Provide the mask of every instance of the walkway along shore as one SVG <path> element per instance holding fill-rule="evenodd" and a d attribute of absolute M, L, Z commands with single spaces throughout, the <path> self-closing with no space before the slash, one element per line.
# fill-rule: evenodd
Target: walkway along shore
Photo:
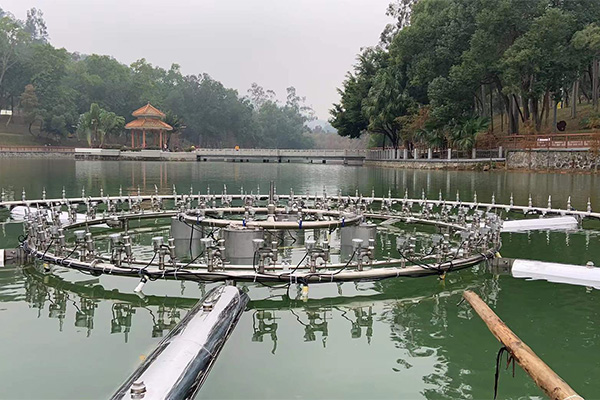
<path fill-rule="evenodd" d="M 555 172 L 581 172 L 596 173 L 600 166 L 600 153 L 583 148 L 510 150 L 505 151 L 501 148 L 490 150 L 473 150 L 468 158 L 463 152 L 453 152 L 447 149 L 442 154 L 429 149 L 417 151 L 409 155 L 403 150 L 322 150 L 316 149 L 304 150 L 282 149 L 200 149 L 190 152 L 168 152 L 157 150 L 124 151 L 116 149 L 78 148 L 49 146 L 29 147 L 0 147 L 0 158 L 64 158 L 81 160 L 144 161 L 234 162 L 334 164 L 357 166 L 363 165 L 392 168 L 412 169 L 477 170 L 503 169 L 514 170 Z"/>

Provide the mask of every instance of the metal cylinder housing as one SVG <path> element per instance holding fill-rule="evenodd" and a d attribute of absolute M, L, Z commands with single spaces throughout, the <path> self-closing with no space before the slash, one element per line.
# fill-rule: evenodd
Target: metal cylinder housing
<path fill-rule="evenodd" d="M 223 230 L 223 237 L 225 240 L 225 259 L 232 264 L 252 264 L 255 250 L 253 243 L 254 239 L 264 239 L 264 232 L 260 229 L 252 229 L 232 227 L 228 227 Z"/>

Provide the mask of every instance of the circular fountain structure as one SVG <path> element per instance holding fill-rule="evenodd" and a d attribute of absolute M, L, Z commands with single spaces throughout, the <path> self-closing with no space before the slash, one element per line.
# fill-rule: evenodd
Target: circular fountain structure
<path fill-rule="evenodd" d="M 420 199 L 410 199 L 406 191 L 402 198 L 368 196 L 352 195 L 304 194 L 278 194 L 272 182 L 268 195 L 250 193 L 228 194 L 226 186 L 220 195 L 212 192 L 180 194 L 160 194 L 156 188 L 154 194 L 131 193 L 94 196 L 67 197 L 63 190 L 62 198 L 27 200 L 23 191 L 21 200 L 8 199 L 2 190 L 0 206 L 11 209 L 11 218 L 23 220 L 24 234 L 20 240 L 20 250 L 32 259 L 41 260 L 47 272 L 57 265 L 95 275 L 105 274 L 134 277 L 140 280 L 134 291 L 143 298 L 142 289 L 147 281 L 163 279 L 227 283 L 210 291 L 169 333 L 149 356 L 117 390 L 113 399 L 192 398 L 204 381 L 218 354 L 246 308 L 250 297 L 234 282 L 285 283 L 270 288 L 290 287 L 291 283 L 304 285 L 298 295 L 303 301 L 308 299 L 308 284 L 334 282 L 377 280 L 396 277 L 444 276 L 448 272 L 472 266 L 497 256 L 501 246 L 501 233 L 526 229 L 571 229 L 585 219 L 600 219 L 600 214 L 592 212 L 589 199 L 586 212 L 574 210 L 568 200 L 566 209 L 553 208 L 549 197 L 547 206 L 534 207 L 530 198 L 527 206 L 515 206 L 512 199 L 509 204 L 483 203 L 478 202 L 476 194 L 471 202 L 443 199 L 429 200 L 422 191 Z M 315 330 L 327 330 L 326 323 L 312 313 L 306 334 L 311 341 Z M 532 215 L 541 217 L 503 221 L 503 213 Z M 258 337 L 271 329 L 265 313 Z M 591 266 L 583 267 L 587 274 L 597 275 Z M 554 270 L 573 267 L 553 265 Z M 590 281 L 577 277 L 576 284 Z M 541 267 L 533 265 L 538 276 Z M 517 273 L 528 272 L 521 266 Z M 570 282 L 561 276 L 560 282 Z"/>
<path fill-rule="evenodd" d="M 105 274 L 139 277 L 138 291 L 147 280 L 166 279 L 204 281 L 236 281 L 302 283 L 336 282 L 436 275 L 471 266 L 494 257 L 500 247 L 501 220 L 496 208 L 452 201 L 400 198 L 337 194 L 296 195 L 293 191 L 285 195 L 277 194 L 272 182 L 270 192 L 264 195 L 251 193 L 229 194 L 226 187 L 221 193 L 178 194 L 174 188 L 172 194 L 124 194 L 121 189 L 118 195 L 70 198 L 52 199 L 25 200 L 0 203 L 24 219 L 25 234 L 20 246 L 30 257 L 96 275 Z M 137 232 L 143 224 L 147 227 L 164 226 L 148 243 L 142 243 Z"/>

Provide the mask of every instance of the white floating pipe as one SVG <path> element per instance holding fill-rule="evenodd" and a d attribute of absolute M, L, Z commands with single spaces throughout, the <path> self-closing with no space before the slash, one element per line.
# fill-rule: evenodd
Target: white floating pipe
<path fill-rule="evenodd" d="M 507 221 L 503 221 L 502 232 L 520 232 L 536 230 L 574 230 L 578 229 L 578 220 L 572 216 L 563 216 L 561 217 L 556 217 L 532 219 L 524 219 Z"/>
<path fill-rule="evenodd" d="M 212 290 L 201 300 L 157 346 L 147 358 L 115 393 L 111 399 L 139 399 L 147 400 L 170 399 L 192 399 L 204 382 L 219 353 L 236 325 L 249 300 L 247 295 L 234 286 L 221 286 Z"/>
<path fill-rule="evenodd" d="M 556 283 L 563 283 L 600 289 L 600 268 L 596 267 L 591 263 L 586 266 L 574 265 L 528 260 L 516 259 L 513 261 L 511 273 L 514 278 L 526 278 L 534 280 L 544 280 Z"/>

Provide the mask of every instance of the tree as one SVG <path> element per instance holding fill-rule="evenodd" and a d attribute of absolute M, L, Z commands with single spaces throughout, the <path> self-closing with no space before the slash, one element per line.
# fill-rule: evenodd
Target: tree
<path fill-rule="evenodd" d="M 97 143 L 100 147 L 104 144 L 105 136 L 122 132 L 125 121 L 124 118 L 113 113 L 100 108 L 98 104 L 92 103 L 89 111 L 80 116 L 77 128 L 77 133 L 85 134 L 90 147 Z"/>
<path fill-rule="evenodd" d="M 415 4 L 412 13 L 412 23 L 397 33 L 389 49 L 391 63 L 404 70 L 409 84 L 408 89 L 413 97 L 422 104 L 428 104 L 427 92 L 429 84 L 437 77 L 447 77 L 454 65 L 460 64 L 462 55 L 469 47 L 469 41 L 475 29 L 475 10 L 470 1 L 426 0 Z"/>
<path fill-rule="evenodd" d="M 460 121 L 451 131 L 451 145 L 456 148 L 470 151 L 475 145 L 478 135 L 487 130 L 489 123 L 488 119 L 480 117 L 473 117 Z"/>
<path fill-rule="evenodd" d="M 444 126 L 437 121 L 433 117 L 431 113 L 431 106 L 427 105 L 428 106 L 422 106 L 412 114 L 406 117 L 407 123 L 405 128 L 406 132 L 405 135 L 409 136 L 410 135 L 414 141 L 426 144 L 429 147 L 441 149 L 446 148 L 449 140 L 447 131 Z"/>
<path fill-rule="evenodd" d="M 43 18 L 43 13 L 40 9 L 32 8 L 27 11 L 27 16 L 23 27 L 24 31 L 28 33 L 31 39 L 32 40 L 38 42 L 46 42 L 48 38 L 48 34 L 46 24 Z"/>
<path fill-rule="evenodd" d="M 28 129 L 29 133 L 33 135 L 31 128 L 33 124 L 38 118 L 40 113 L 38 99 L 33 85 L 28 84 L 20 98 L 20 105 L 24 113 L 25 122 L 28 124 Z"/>
<path fill-rule="evenodd" d="M 295 87 L 291 86 L 286 89 L 287 96 L 286 99 L 286 105 L 299 121 L 301 121 L 303 125 L 307 122 L 311 121 L 316 119 L 314 111 L 310 106 L 306 105 L 306 97 L 297 95 Z"/>
<path fill-rule="evenodd" d="M 266 90 L 254 83 L 249 91 L 253 106 L 261 105 L 255 111 L 252 124 L 256 137 L 268 148 L 309 148 L 314 146 L 312 139 L 305 135 L 310 129 L 304 124 L 314 118 L 314 110 L 305 104 L 305 98 L 298 95 L 295 87 L 288 87 L 286 91 L 287 95 L 285 105 L 281 106 L 274 100 L 272 91 Z"/>
<path fill-rule="evenodd" d="M 89 111 L 81 115 L 78 122 L 77 129 L 77 134 L 85 134 L 88 144 L 91 148 L 93 143 L 96 138 L 97 134 L 100 124 L 100 117 L 101 109 L 97 103 L 92 103 Z"/>
<path fill-rule="evenodd" d="M 394 36 L 398 33 L 398 31 L 409 25 L 413 7 L 417 2 L 419 0 L 395 0 L 389 4 L 385 14 L 395 19 L 395 24 L 387 24 L 380 36 L 380 43 L 385 46 L 389 45 Z"/>
<path fill-rule="evenodd" d="M 408 96 L 405 89 L 405 78 L 400 76 L 400 72 L 390 67 L 378 71 L 375 77 L 365 104 L 365 114 L 368 118 L 369 122 L 368 127 L 369 132 L 383 135 L 388 139 L 395 150 L 399 148 L 401 142 L 404 141 L 408 148 L 410 146 L 411 138 L 402 135 L 407 121 L 401 117 L 408 115 L 410 110 L 414 105 L 413 99 Z"/>
<path fill-rule="evenodd" d="M 175 111 L 166 116 L 177 132 L 182 120 L 186 122 L 186 128 L 182 135 L 186 140 L 206 146 L 309 147 L 313 144 L 305 135 L 307 129 L 304 124 L 313 118 L 314 113 L 294 88 L 289 88 L 284 103 L 277 102 L 274 92 L 253 84 L 247 96 L 243 96 L 206 74 L 184 76 L 179 65 L 173 63 L 168 70 L 155 66 L 142 58 L 128 66 L 109 56 L 70 53 L 63 49 L 54 47 L 48 40 L 48 32 L 41 10 L 31 8 L 22 22 L 0 9 L 0 108 L 7 103 L 12 107 L 15 98 L 19 99 L 28 124 L 40 120 L 40 134 L 63 136 L 76 132 L 87 137 L 90 145 L 101 145 L 110 137 L 119 133 L 124 119 L 119 115 L 126 115 L 129 121 L 131 111 L 149 101 L 161 109 Z"/>
<path fill-rule="evenodd" d="M 311 139 L 304 135 L 308 129 L 304 124 L 304 117 L 297 112 L 293 107 L 285 106 L 281 107 L 272 101 L 266 101 L 255 115 L 255 121 L 259 136 L 267 148 L 310 148 L 313 144 Z"/>
<path fill-rule="evenodd" d="M 594 23 L 588 25 L 583 29 L 574 34 L 572 41 L 574 48 L 579 50 L 586 51 L 591 55 L 592 71 L 591 88 L 592 86 L 592 99 L 595 110 L 598 111 L 598 100 L 599 96 L 598 83 L 600 51 L 600 27 Z"/>
<path fill-rule="evenodd" d="M 3 106 L 4 96 L 4 80 L 6 75 L 17 63 L 22 55 L 23 49 L 30 37 L 21 25 L 19 21 L 15 19 L 10 15 L 4 15 L 0 20 L 0 106 Z"/>
<path fill-rule="evenodd" d="M 124 117 L 118 115 L 113 112 L 102 110 L 100 116 L 100 122 L 98 132 L 100 135 L 100 145 L 101 147 L 104 143 L 105 136 L 110 135 L 120 135 L 123 131 L 125 123 Z"/>
<path fill-rule="evenodd" d="M 134 82 L 133 72 L 128 66 L 121 63 L 109 56 L 90 55 L 79 61 L 68 63 L 66 69 L 66 74 L 63 84 L 76 90 L 76 106 L 79 115 L 88 110 L 91 103 L 97 103 L 102 108 L 109 109 L 120 115 L 128 115 L 141 104 L 148 100 L 140 100 L 141 95 L 138 88 Z"/>
<path fill-rule="evenodd" d="M 256 108 L 256 109 L 260 109 L 267 101 L 274 101 L 276 95 L 273 90 L 266 90 L 255 82 L 253 82 L 247 92 L 252 103 Z"/>
<path fill-rule="evenodd" d="M 168 136 L 167 143 L 167 147 L 170 147 L 171 143 L 171 138 L 175 135 L 179 134 L 184 128 L 183 121 L 181 118 L 169 110 L 165 115 L 164 122 L 171 126 L 173 129 Z"/>
<path fill-rule="evenodd" d="M 595 100 L 598 96 L 598 74 L 600 67 L 591 57 L 600 58 L 594 47 L 596 33 L 590 24 L 600 20 L 600 2 L 593 0 L 396 0 L 388 7 L 388 14 L 397 19 L 396 24 L 388 26 L 382 35 L 380 45 L 361 52 L 358 63 L 348 75 L 340 91 L 341 101 L 331 110 L 332 122 L 343 136 L 358 137 L 362 132 L 392 127 L 392 137 L 441 144 L 467 121 L 486 116 L 492 121 L 495 112 L 508 115 L 509 133 L 518 133 L 522 122 L 541 130 L 542 114 L 547 121 L 552 100 L 555 116 L 557 103 L 568 100 L 568 93 L 573 87 L 573 100 L 578 97 L 582 66 L 591 64 L 589 84 Z M 426 127 L 415 127 L 413 121 L 420 118 L 417 110 L 426 109 L 428 114 Z"/>
<path fill-rule="evenodd" d="M 387 56 L 381 47 L 371 47 L 365 49 L 357 57 L 358 62 L 354 65 L 353 72 L 348 73 L 343 83 L 343 88 L 337 90 L 341 98 L 339 103 L 333 105 L 333 108 L 329 111 L 332 117 L 329 121 L 333 127 L 337 129 L 339 135 L 351 138 L 357 138 L 367 131 L 369 124 L 369 118 L 366 113 L 365 105 L 376 74 L 379 69 L 384 67 L 387 63 Z"/>
<path fill-rule="evenodd" d="M 520 95 L 523 100 L 526 121 L 532 116 L 536 130 L 540 130 L 544 111 L 548 112 L 547 108 L 547 102 L 543 102 L 541 110 L 539 104 L 544 95 L 554 100 L 554 111 L 556 115 L 556 103 L 561 100 L 563 88 L 568 87 L 577 77 L 577 67 L 576 58 L 570 43 L 575 22 L 572 16 L 556 8 L 550 8 L 539 17 L 535 19 L 527 32 L 517 39 L 511 47 L 507 49 L 503 56 L 502 72 L 502 78 L 505 83 L 504 92 L 510 95 Z"/>

